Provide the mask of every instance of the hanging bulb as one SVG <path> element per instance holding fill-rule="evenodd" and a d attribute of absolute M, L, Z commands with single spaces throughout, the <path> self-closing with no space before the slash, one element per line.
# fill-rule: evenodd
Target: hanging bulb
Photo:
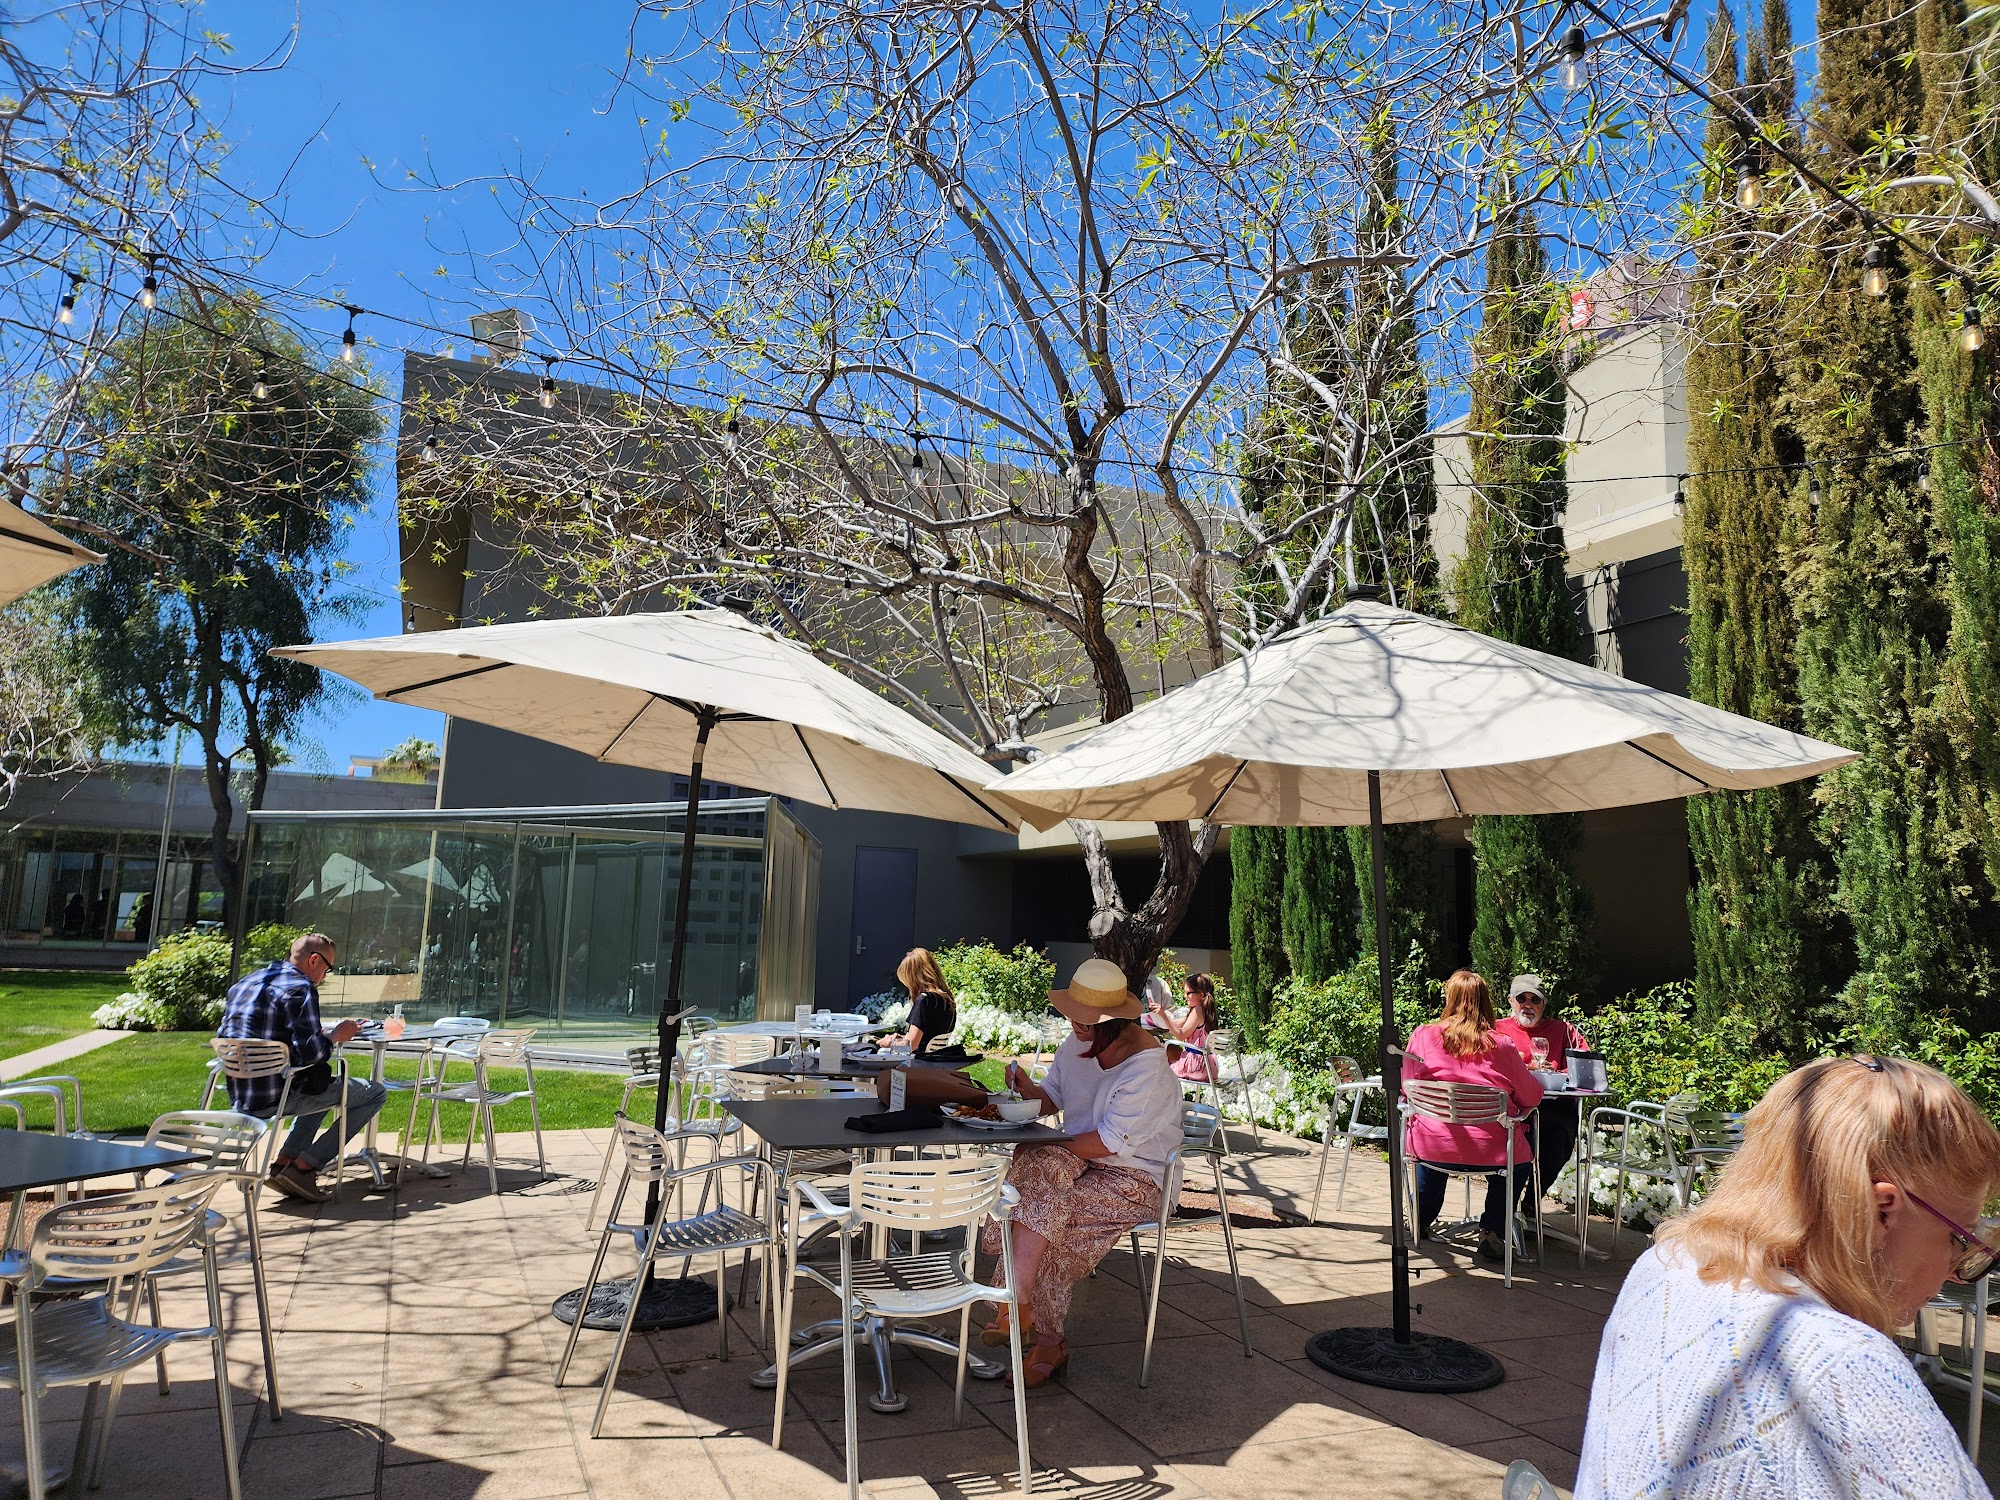
<path fill-rule="evenodd" d="M 1740 169 L 1736 191 L 1737 206 L 1744 211 L 1754 211 L 1762 204 L 1764 192 L 1764 180 L 1760 169 L 1752 162 L 1748 162 Z"/>
<path fill-rule="evenodd" d="M 252 388 L 252 397 L 260 401 L 270 398 L 271 389 L 268 370 L 260 366 Z"/>
<path fill-rule="evenodd" d="M 1861 288 L 1864 295 L 1876 298 L 1886 297 L 1889 289 L 1889 278 L 1884 251 L 1880 242 L 1871 242 L 1864 252 Z"/>
<path fill-rule="evenodd" d="M 1817 508 L 1821 503 L 1823 497 L 1821 483 L 1816 472 L 1809 475 L 1808 490 L 1808 498 L 1810 506 Z"/>
<path fill-rule="evenodd" d="M 545 356 L 545 373 L 541 380 L 537 400 L 543 410 L 553 410 L 557 402 L 558 388 L 552 374 L 555 358 Z"/>
<path fill-rule="evenodd" d="M 83 283 L 85 278 L 81 273 L 69 272 L 70 285 L 69 290 L 60 301 L 57 317 L 58 324 L 67 325 L 73 324 L 77 300 L 77 290 Z"/>
<path fill-rule="evenodd" d="M 1678 510 L 1684 508 L 1686 501 L 1684 484 L 1687 476 L 1683 475 L 1678 478 L 1673 500 L 1674 507 Z"/>
<path fill-rule="evenodd" d="M 912 485 L 919 485 L 925 480 L 925 466 L 923 456 L 920 450 L 913 450 L 908 469 L 909 480 Z"/>
<path fill-rule="evenodd" d="M 138 299 L 140 306 L 149 311 L 154 309 L 157 305 L 159 285 L 156 273 L 157 257 L 149 254 L 147 258 L 147 270 Z"/>
<path fill-rule="evenodd" d="M 738 451 L 740 444 L 740 425 L 736 417 L 733 413 L 726 419 L 724 443 L 726 450 L 732 454 Z"/>
<path fill-rule="evenodd" d="M 1586 59 L 1588 43 L 1584 30 L 1579 26 L 1571 26 L 1565 35 L 1563 43 L 1563 60 L 1560 73 L 1562 85 L 1567 91 L 1574 92 L 1580 90 L 1587 81 Z"/>
<path fill-rule="evenodd" d="M 1920 461 L 1917 468 L 1916 477 L 1918 488 L 1923 491 L 1928 491 L 1931 483 L 1931 468 L 1927 461 Z"/>
<path fill-rule="evenodd" d="M 1984 340 L 1980 311 L 1977 305 L 1968 305 L 1963 312 L 1963 322 L 1959 340 L 1960 349 L 1968 354 L 1982 349 Z"/>
<path fill-rule="evenodd" d="M 435 423 L 426 435 L 420 450 L 420 462 L 430 466 L 436 464 L 440 458 L 437 443 L 437 427 Z"/>
<path fill-rule="evenodd" d="M 344 308 L 348 316 L 348 324 L 342 335 L 339 357 L 342 363 L 351 365 L 355 362 L 357 353 L 354 320 L 360 309 L 350 306 Z"/>
<path fill-rule="evenodd" d="M 417 618 L 415 608 L 407 608 L 405 620 L 405 632 L 415 632 L 417 628 Z"/>

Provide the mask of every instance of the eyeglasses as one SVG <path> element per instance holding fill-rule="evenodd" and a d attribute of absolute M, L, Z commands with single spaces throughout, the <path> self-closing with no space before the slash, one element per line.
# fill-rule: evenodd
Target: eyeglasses
<path fill-rule="evenodd" d="M 1949 1228 L 1961 1252 L 1947 1273 L 1953 1281 L 1963 1284 L 1973 1284 L 1985 1277 L 2000 1260 L 2000 1248 L 1987 1243 L 1915 1194 L 1904 1189 L 1905 1197 Z"/>

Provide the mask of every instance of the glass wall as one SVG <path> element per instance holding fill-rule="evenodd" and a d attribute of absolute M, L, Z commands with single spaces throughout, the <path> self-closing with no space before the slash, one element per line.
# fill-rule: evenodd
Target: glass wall
<path fill-rule="evenodd" d="M 144 945 L 192 925 L 221 926 L 223 900 L 220 882 L 214 877 L 206 836 L 170 837 L 163 866 L 160 833 L 29 825 L 0 836 L 0 941 L 40 943 L 47 946 L 123 944 Z"/>
<path fill-rule="evenodd" d="M 400 1003 L 412 1019 L 463 1013 L 575 1035 L 650 1031 L 664 997 L 681 855 L 682 806 L 353 814 L 252 814 L 248 924 L 275 921 L 326 931 L 338 945 L 339 971 L 322 990 L 331 1010 L 376 1014 Z M 813 928 L 818 879 L 817 844 L 778 802 L 760 797 L 704 805 L 697 837 L 683 1000 L 722 1021 L 783 1014 L 812 997 Z"/>

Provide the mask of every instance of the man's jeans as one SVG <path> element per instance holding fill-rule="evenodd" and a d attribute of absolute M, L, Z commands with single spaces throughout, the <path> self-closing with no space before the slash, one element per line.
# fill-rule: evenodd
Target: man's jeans
<path fill-rule="evenodd" d="M 331 1087 L 316 1093 L 292 1093 L 285 1106 L 296 1116 L 295 1123 L 277 1155 L 297 1161 L 308 1173 L 336 1162 L 345 1144 L 339 1133 L 339 1118 L 336 1112 L 342 1094 L 338 1078 Z M 387 1092 L 383 1085 L 366 1079 L 350 1078 L 346 1081 L 349 1139 L 363 1131 L 382 1108 Z M 325 1131 L 313 1139 L 322 1119 L 331 1120 Z"/>

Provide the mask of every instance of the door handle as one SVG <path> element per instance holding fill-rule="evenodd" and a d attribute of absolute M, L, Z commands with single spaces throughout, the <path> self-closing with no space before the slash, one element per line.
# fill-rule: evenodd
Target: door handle
<path fill-rule="evenodd" d="M 860 934 L 855 937 L 855 947 L 854 951 L 857 956 L 861 954 L 864 950 L 864 944 Z"/>

